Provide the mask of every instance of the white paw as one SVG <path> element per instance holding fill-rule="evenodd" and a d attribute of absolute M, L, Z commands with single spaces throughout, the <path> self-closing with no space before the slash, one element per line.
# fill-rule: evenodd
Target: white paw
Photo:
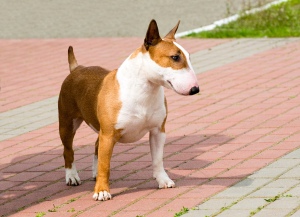
<path fill-rule="evenodd" d="M 93 199 L 97 201 L 97 200 L 102 201 L 104 201 L 112 199 L 112 197 L 110 193 L 106 191 L 101 191 L 98 193 L 94 193 L 93 198 Z"/>
<path fill-rule="evenodd" d="M 175 188 L 175 183 L 169 178 L 165 179 L 157 180 L 159 187 L 160 188 Z"/>
<path fill-rule="evenodd" d="M 72 164 L 72 168 L 71 169 L 67 168 L 65 169 L 66 173 L 66 184 L 69 186 L 76 186 L 81 184 L 81 181 L 78 175 L 75 164 Z"/>
<path fill-rule="evenodd" d="M 162 172 L 159 174 L 153 177 L 157 178 L 156 179 L 158 183 L 160 189 L 161 188 L 173 188 L 175 187 L 175 183 L 170 179 L 166 172 L 162 171 L 164 172 Z"/>

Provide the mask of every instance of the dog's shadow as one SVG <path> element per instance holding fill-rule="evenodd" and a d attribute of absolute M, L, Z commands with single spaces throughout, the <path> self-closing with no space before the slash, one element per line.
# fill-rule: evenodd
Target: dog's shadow
<path fill-rule="evenodd" d="M 41 195 L 40 201 L 47 200 L 57 200 L 86 192 L 92 194 L 95 182 L 92 178 L 92 161 L 94 154 L 94 144 L 86 144 L 88 145 L 75 146 L 75 161 L 80 177 L 83 182 L 81 186 L 74 187 L 66 186 L 65 182 L 64 161 L 62 155 L 63 147 L 37 153 L 15 157 L 8 165 L 0 165 L 2 169 L 0 174 L 1 178 L 1 182 L 8 186 L 2 192 L 0 196 L 0 201 L 4 206 L 8 201 L 10 204 L 15 203 L 15 211 L 21 208 L 17 201 L 23 196 L 32 194 Z M 174 180 L 177 188 L 196 186 L 211 178 L 203 173 L 202 176 L 194 177 L 191 174 L 198 172 L 210 165 L 215 160 L 211 158 L 200 157 L 211 149 L 220 145 L 225 141 L 229 141 L 232 139 L 224 135 L 190 135 L 192 136 L 173 137 L 169 138 L 165 146 L 164 159 L 164 165 L 170 178 Z M 142 140 L 136 144 L 116 144 L 111 163 L 111 174 L 110 178 L 111 186 L 111 192 L 115 198 L 124 196 L 133 192 L 153 189 L 157 189 L 157 182 L 152 177 L 152 171 L 150 149 L 148 141 Z M 209 138 L 215 138 L 211 141 Z"/>

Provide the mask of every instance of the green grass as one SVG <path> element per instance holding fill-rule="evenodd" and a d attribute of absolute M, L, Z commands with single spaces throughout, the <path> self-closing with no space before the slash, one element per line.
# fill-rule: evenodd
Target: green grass
<path fill-rule="evenodd" d="M 76 211 L 75 208 L 70 208 L 72 209 L 67 210 L 67 212 L 75 212 Z"/>
<path fill-rule="evenodd" d="M 216 27 L 214 30 L 191 34 L 187 37 L 208 38 L 231 38 L 254 37 L 300 37 L 300 0 L 290 0 L 286 2 L 279 5 L 274 6 L 264 11 L 259 12 L 254 14 L 246 15 L 242 15 L 238 20 L 222 26 Z"/>
<path fill-rule="evenodd" d="M 46 215 L 46 213 L 44 212 L 40 212 L 36 213 L 36 216 L 34 217 L 42 217 Z"/>
<path fill-rule="evenodd" d="M 189 212 L 189 209 L 185 207 L 183 207 L 179 212 L 174 214 L 174 217 L 179 217 Z"/>

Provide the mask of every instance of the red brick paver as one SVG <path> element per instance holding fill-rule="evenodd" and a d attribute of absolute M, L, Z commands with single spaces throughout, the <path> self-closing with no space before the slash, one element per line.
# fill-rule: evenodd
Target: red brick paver
<path fill-rule="evenodd" d="M 281 156 L 299 147 L 300 130 L 299 95 L 300 91 L 299 68 L 300 45 L 298 41 L 288 45 L 257 54 L 242 60 L 222 66 L 205 73 L 198 75 L 202 93 L 192 97 L 182 97 L 166 89 L 170 110 L 167 123 L 167 143 L 165 149 L 165 164 L 171 178 L 175 180 L 177 188 L 158 190 L 156 181 L 151 178 L 151 160 L 146 137 L 134 144 L 118 144 L 115 148 L 112 162 L 111 183 L 113 200 L 105 202 L 96 202 L 92 200 L 92 194 L 94 182 L 91 178 L 91 167 L 96 135 L 84 125 L 79 131 L 75 140 L 75 157 L 83 185 L 75 187 L 69 187 L 65 185 L 61 142 L 58 135 L 58 127 L 56 123 L 22 135 L 0 142 L 0 176 L 1 180 L 0 191 L 0 216 L 19 211 L 12 216 L 34 216 L 38 213 L 44 213 L 48 216 L 108 216 L 135 216 L 139 215 L 160 216 L 172 216 L 183 207 L 193 207 L 211 196 L 232 185 Z M 141 40 L 129 39 L 50 40 L 0 41 L 3 48 L 0 58 L 4 68 L 1 95 L 1 111 L 5 111 L 43 99 L 57 95 L 61 82 L 68 73 L 66 57 L 66 49 L 69 44 L 73 44 L 79 63 L 86 65 L 100 64 L 109 68 L 117 67 Z M 226 42 L 222 40 L 183 40 L 181 44 L 193 53 Z"/>
<path fill-rule="evenodd" d="M 97 39 L 55 39 L 35 40 L 31 39 L 21 40 L 0 40 L 0 45 L 1 49 L 0 56 L 0 61 L 2 65 L 1 70 L 1 79 L 0 112 L 6 111 L 14 108 L 45 99 L 58 94 L 62 82 L 69 72 L 67 60 L 67 52 L 68 46 L 72 45 L 79 64 L 86 65 L 100 65 L 109 69 L 116 69 L 125 59 L 131 53 L 143 43 L 143 38 L 99 38 Z M 180 40 L 183 46 L 192 53 L 226 42 L 227 40 L 199 40 L 191 39 L 189 40 Z"/>

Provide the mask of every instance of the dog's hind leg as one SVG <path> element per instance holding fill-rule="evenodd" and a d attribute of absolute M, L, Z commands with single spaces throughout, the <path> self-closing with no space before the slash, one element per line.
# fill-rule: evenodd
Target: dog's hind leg
<path fill-rule="evenodd" d="M 73 141 L 76 131 L 79 127 L 83 120 L 81 118 L 77 118 L 73 119 L 65 115 L 62 117 L 60 113 L 59 118 L 59 129 L 60 137 L 62 141 L 64 147 L 64 151 L 63 154 L 65 162 L 66 180 L 66 184 L 74 186 L 82 184 L 81 183 L 81 181 L 78 175 L 74 161 Z"/>

